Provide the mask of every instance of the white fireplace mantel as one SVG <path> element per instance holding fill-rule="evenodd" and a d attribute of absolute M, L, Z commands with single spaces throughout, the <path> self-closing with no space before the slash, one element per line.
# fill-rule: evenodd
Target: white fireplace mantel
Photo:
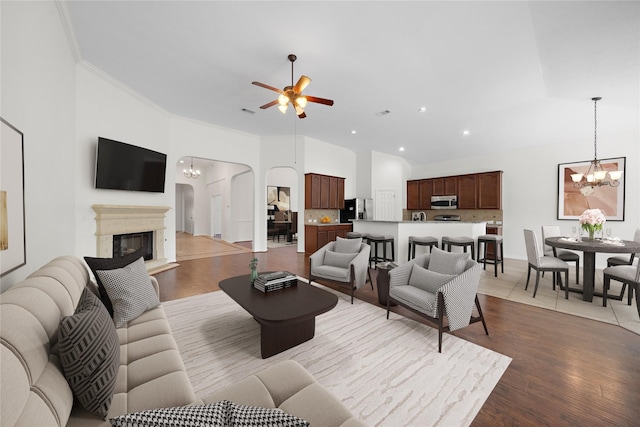
<path fill-rule="evenodd" d="M 97 204 L 91 206 L 96 215 L 97 256 L 103 258 L 110 258 L 113 254 L 113 235 L 152 231 L 153 235 L 153 259 L 146 261 L 147 269 L 151 271 L 161 269 L 168 264 L 164 254 L 164 232 L 166 228 L 164 222 L 166 212 L 172 208 L 165 206 L 142 206 L 120 205 L 107 205 Z"/>

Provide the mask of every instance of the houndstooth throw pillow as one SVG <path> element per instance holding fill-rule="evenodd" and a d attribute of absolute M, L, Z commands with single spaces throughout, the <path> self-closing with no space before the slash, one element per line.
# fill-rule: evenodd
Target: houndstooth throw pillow
<path fill-rule="evenodd" d="M 151 282 L 142 257 L 141 256 L 138 260 L 120 269 L 106 270 L 98 270 L 97 273 L 106 290 L 114 310 L 113 319 L 117 328 L 136 318 L 148 310 L 159 305 L 160 301 Z"/>
<path fill-rule="evenodd" d="M 147 410 L 125 415 L 110 419 L 112 427 L 210 427 L 225 427 L 229 426 L 260 427 L 305 427 L 310 424 L 306 421 L 277 409 L 273 409 L 239 405 L 229 401 L 224 400 L 213 404 L 188 406 Z"/>

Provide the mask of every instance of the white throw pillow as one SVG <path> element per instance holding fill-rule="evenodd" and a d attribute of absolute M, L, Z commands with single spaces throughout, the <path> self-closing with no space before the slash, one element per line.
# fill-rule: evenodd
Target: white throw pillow
<path fill-rule="evenodd" d="M 106 270 L 98 270 L 97 272 L 107 292 L 108 296 L 112 303 L 114 311 L 113 318 L 117 328 L 136 318 L 148 310 L 161 304 L 159 300 L 146 269 L 142 256 L 136 261 L 120 269 Z"/>
<path fill-rule="evenodd" d="M 336 242 L 334 247 L 334 251 L 340 253 L 359 253 L 362 242 L 362 238 L 348 239 L 342 238 L 338 236 L 336 238 Z"/>
<path fill-rule="evenodd" d="M 342 268 L 349 268 L 351 261 L 359 254 L 355 253 L 342 253 L 326 250 L 324 258 L 323 265 L 327 265 Z"/>
<path fill-rule="evenodd" d="M 470 254 L 466 253 L 452 253 L 444 251 L 434 247 L 431 253 L 429 265 L 429 270 L 444 274 L 453 274 L 457 275 L 464 272 L 468 259 L 469 261 Z"/>
<path fill-rule="evenodd" d="M 409 285 L 416 287 L 431 293 L 435 294 L 439 288 L 453 279 L 457 275 L 453 274 L 444 274 L 426 269 L 418 265 L 414 264 L 412 268 L 409 280 Z"/>

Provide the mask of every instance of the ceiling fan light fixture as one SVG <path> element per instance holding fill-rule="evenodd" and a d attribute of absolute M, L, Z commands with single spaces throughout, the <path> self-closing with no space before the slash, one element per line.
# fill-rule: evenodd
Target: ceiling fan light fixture
<path fill-rule="evenodd" d="M 282 94 L 278 96 L 278 102 L 280 105 L 281 106 L 285 106 L 290 102 L 289 97 L 283 94 Z"/>
<path fill-rule="evenodd" d="M 296 98 L 296 103 L 299 107 L 304 108 L 305 108 L 307 104 L 307 100 L 304 96 L 300 96 Z"/>
<path fill-rule="evenodd" d="M 287 108 L 288 110 L 288 105 L 286 104 L 280 104 L 278 107 L 281 113 L 286 114 Z"/>

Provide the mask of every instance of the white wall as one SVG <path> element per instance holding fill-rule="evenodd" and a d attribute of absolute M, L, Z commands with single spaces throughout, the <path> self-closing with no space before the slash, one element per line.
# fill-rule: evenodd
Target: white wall
<path fill-rule="evenodd" d="M 57 256 L 75 253 L 75 182 L 81 175 L 72 166 L 85 160 L 75 151 L 75 72 L 75 61 L 55 3 L 51 2 L 2 2 L 0 4 L 0 93 L 0 115 L 24 134 L 26 265 L 0 278 L 0 289 L 4 290 L 26 277 L 32 271 Z"/>
<path fill-rule="evenodd" d="M 545 147 L 539 147 L 437 163 L 426 164 L 413 168 L 410 179 L 414 179 L 498 170 L 503 170 L 503 187 L 504 249 L 507 257 L 522 259 L 526 259 L 523 233 L 524 229 L 533 229 L 541 240 L 541 225 L 559 225 L 564 233 L 570 233 L 574 221 L 557 220 L 558 164 L 586 160 L 592 156 L 592 146 L 587 139 L 563 144 L 550 144 Z M 640 227 L 640 208 L 639 204 L 640 186 L 640 135 L 637 131 L 626 134 L 617 134 L 613 131 L 605 132 L 599 138 L 598 156 L 601 158 L 626 157 L 626 210 L 625 221 L 609 221 L 607 226 L 611 227 L 614 235 L 627 239 L 632 239 L 636 228 Z M 607 254 L 598 254 L 596 258 L 598 268 L 606 265 Z"/>
<path fill-rule="evenodd" d="M 356 197 L 356 180 L 357 176 L 356 165 L 356 154 L 354 151 L 311 138 L 305 138 L 305 142 L 304 173 L 316 173 L 341 177 L 345 177 L 345 198 L 352 198 Z"/>
<path fill-rule="evenodd" d="M 406 197 L 406 181 L 409 175 L 411 169 L 409 164 L 403 159 L 397 156 L 390 155 L 374 151 L 371 154 L 371 197 L 374 198 L 374 206 L 379 206 L 376 197 L 376 191 L 393 191 L 395 195 L 394 212 L 394 220 L 402 220 L 402 214 L 403 210 L 406 206 L 405 195 Z"/>

